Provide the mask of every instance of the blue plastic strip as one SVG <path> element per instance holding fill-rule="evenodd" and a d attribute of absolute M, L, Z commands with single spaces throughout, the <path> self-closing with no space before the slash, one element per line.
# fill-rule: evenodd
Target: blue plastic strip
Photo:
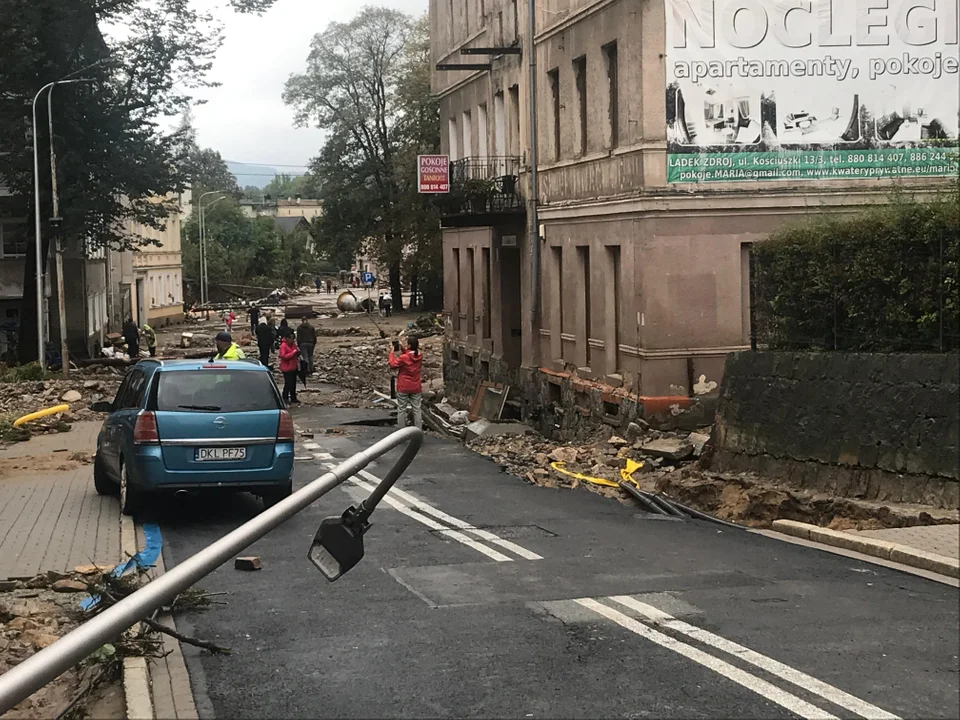
<path fill-rule="evenodd" d="M 124 563 L 116 567 L 111 574 L 114 577 L 120 577 L 134 568 L 148 568 L 155 565 L 162 550 L 162 535 L 158 524 L 149 523 L 142 526 L 145 542 L 145 547 Z M 92 596 L 84 599 L 80 605 L 82 610 L 89 610 L 96 606 L 99 601 L 99 596 Z"/>

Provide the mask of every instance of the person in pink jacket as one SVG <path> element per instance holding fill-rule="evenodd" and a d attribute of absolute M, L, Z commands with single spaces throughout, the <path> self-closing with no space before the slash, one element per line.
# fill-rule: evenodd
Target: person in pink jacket
<path fill-rule="evenodd" d="M 282 394 L 283 400 L 292 405 L 299 404 L 296 393 L 300 357 L 300 353 L 294 334 L 288 331 L 284 336 L 279 348 L 279 367 L 284 379 Z"/>

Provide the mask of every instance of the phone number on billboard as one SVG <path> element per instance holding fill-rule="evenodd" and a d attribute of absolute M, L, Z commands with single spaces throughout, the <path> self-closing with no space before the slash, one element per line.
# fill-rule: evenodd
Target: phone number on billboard
<path fill-rule="evenodd" d="M 795 151 L 752 153 L 675 154 L 669 155 L 668 182 L 703 182 L 749 180 L 802 179 L 882 178 L 901 175 L 935 177 L 957 176 L 959 171 L 957 150 L 893 148 L 879 151 L 825 151 L 821 152 Z"/>

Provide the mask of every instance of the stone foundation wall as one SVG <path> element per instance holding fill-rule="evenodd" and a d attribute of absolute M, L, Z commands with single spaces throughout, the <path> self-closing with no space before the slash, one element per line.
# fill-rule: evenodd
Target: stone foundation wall
<path fill-rule="evenodd" d="M 446 343 L 444 351 L 444 386 L 446 395 L 461 407 L 469 407 L 479 386 L 486 381 L 512 386 L 511 397 L 520 401 L 521 419 L 547 437 L 563 441 L 576 439 L 604 429 L 623 433 L 631 422 L 642 421 L 654 427 L 664 429 L 694 429 L 712 424 L 717 395 L 653 397 L 640 396 L 625 389 L 578 377 L 575 373 L 557 372 L 543 368 L 512 368 L 485 350 L 456 343 Z"/>
<path fill-rule="evenodd" d="M 960 365 L 957 354 L 868 354 L 741 352 L 727 357 L 710 453 L 704 462 L 710 470 L 730 472 L 749 471 L 787 481 L 792 485 L 847 497 L 893 502 L 919 503 L 952 509 L 960 506 Z"/>

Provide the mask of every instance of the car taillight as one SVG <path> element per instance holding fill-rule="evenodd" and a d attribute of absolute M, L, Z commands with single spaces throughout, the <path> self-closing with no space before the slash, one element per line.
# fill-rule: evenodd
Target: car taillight
<path fill-rule="evenodd" d="M 137 417 L 134 429 L 134 445 L 159 444 L 159 435 L 157 426 L 155 413 L 150 411 L 142 411 Z"/>
<path fill-rule="evenodd" d="M 281 410 L 279 420 L 277 434 L 277 441 L 290 442 L 294 442 L 294 426 L 292 418 L 288 411 L 284 410 Z"/>

